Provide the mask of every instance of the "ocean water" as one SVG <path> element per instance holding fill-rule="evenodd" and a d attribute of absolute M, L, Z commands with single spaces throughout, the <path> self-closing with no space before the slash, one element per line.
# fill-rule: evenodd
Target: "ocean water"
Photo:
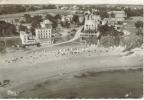
<path fill-rule="evenodd" d="M 117 71 L 97 72 L 85 72 L 78 75 L 70 75 L 72 76 L 67 75 L 67 76 L 60 79 L 50 80 L 40 83 L 34 86 L 30 89 L 26 90 L 22 93 L 17 96 L 16 98 L 141 98 L 143 95 L 143 73 L 142 69 L 138 69 L 136 70 L 121 70 Z"/>

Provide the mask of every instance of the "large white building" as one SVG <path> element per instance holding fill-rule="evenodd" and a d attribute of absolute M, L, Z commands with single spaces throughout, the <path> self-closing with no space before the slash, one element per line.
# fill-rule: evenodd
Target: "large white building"
<path fill-rule="evenodd" d="M 100 23 L 101 19 L 99 15 L 95 15 L 91 14 L 90 15 L 86 15 L 85 17 L 84 30 L 85 33 L 89 33 L 96 32 L 98 28 L 98 26 Z"/>
<path fill-rule="evenodd" d="M 23 46 L 34 45 L 38 45 L 39 43 L 31 33 L 27 33 L 23 31 L 20 31 L 20 38 Z"/>
<path fill-rule="evenodd" d="M 52 22 L 48 20 L 44 20 L 44 21 L 40 23 L 41 27 L 42 28 L 39 28 L 35 29 L 36 39 L 42 44 L 52 44 L 53 43 L 52 38 Z"/>

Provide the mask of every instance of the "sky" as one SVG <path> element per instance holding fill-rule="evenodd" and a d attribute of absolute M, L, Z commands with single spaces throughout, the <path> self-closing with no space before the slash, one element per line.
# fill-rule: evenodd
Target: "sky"
<path fill-rule="evenodd" d="M 142 5 L 144 0 L 0 0 L 0 4 L 141 4 Z"/>

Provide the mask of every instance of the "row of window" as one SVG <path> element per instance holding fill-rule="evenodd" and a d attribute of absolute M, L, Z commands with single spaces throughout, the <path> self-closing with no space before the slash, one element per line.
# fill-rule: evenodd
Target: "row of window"
<path fill-rule="evenodd" d="M 37 30 L 38 33 L 50 33 L 52 31 L 50 30 Z"/>
<path fill-rule="evenodd" d="M 40 33 L 38 34 L 37 34 L 39 39 L 47 38 L 51 38 L 51 34 L 49 33 Z"/>
<path fill-rule="evenodd" d="M 88 29 L 92 29 L 90 28 L 95 29 L 97 28 L 97 26 L 91 25 L 90 25 L 85 25 L 87 26 L 84 28 Z"/>

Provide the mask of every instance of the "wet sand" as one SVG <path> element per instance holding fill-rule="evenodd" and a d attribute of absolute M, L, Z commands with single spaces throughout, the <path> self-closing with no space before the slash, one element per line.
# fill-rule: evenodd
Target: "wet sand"
<path fill-rule="evenodd" d="M 15 98 L 70 98 L 68 99 L 73 98 L 141 98 L 143 95 L 143 83 L 142 78 L 143 80 L 142 72 L 143 71 L 139 69 L 137 70 L 129 70 L 125 71 L 121 70 L 117 71 L 99 72 L 90 72 L 82 73 L 80 74 L 84 74 L 80 76 L 74 75 L 73 76 L 69 75 L 62 78 L 56 79 L 47 80 L 47 81 L 39 83 L 28 89 L 24 91 L 18 96 Z"/>

